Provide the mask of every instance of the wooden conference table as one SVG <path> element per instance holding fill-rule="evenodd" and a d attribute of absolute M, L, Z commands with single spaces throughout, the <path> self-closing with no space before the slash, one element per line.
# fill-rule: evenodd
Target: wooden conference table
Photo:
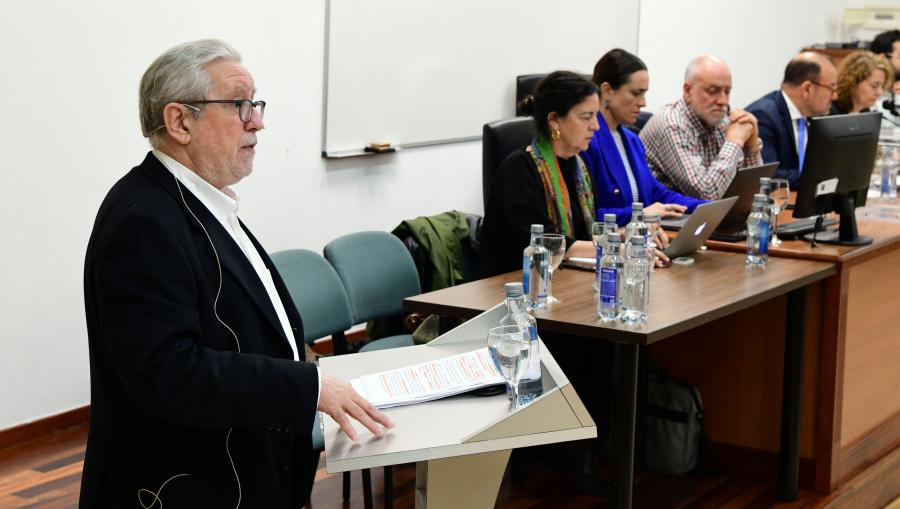
<path fill-rule="evenodd" d="M 554 277 L 553 292 L 562 302 L 534 312 L 540 331 L 560 333 L 615 342 L 614 398 L 612 423 L 611 480 L 610 507 L 630 507 L 633 468 L 638 357 L 638 349 L 643 345 L 665 344 L 672 340 L 692 340 L 696 331 L 712 327 L 720 335 L 739 336 L 741 342 L 760 341 L 761 336 L 772 336 L 763 342 L 780 346 L 785 352 L 783 393 L 785 405 L 797 405 L 800 396 L 805 320 L 804 304 L 806 288 L 838 273 L 834 263 L 799 259 L 781 259 L 763 269 L 746 267 L 744 255 L 717 251 L 696 252 L 694 265 L 658 269 L 652 274 L 648 322 L 639 326 L 600 322 L 596 314 L 596 295 L 592 289 L 592 272 L 561 269 Z M 469 319 L 504 300 L 504 282 L 521 280 L 521 272 L 515 272 L 409 298 L 403 303 L 408 310 Z M 782 481 L 784 494 L 797 493 L 799 409 L 782 413 L 781 425 L 782 435 L 780 470 L 788 474 Z M 733 332 L 722 322 L 760 308 L 774 316 L 740 324 Z M 782 323 L 781 329 L 772 334 L 773 324 Z M 777 381 L 779 373 L 771 373 L 768 378 Z M 707 403 L 707 415 L 712 411 Z"/>
<path fill-rule="evenodd" d="M 814 293 L 814 302 L 807 318 L 810 327 L 819 331 L 808 336 L 803 401 L 803 485 L 825 494 L 832 492 L 900 446 L 900 328 L 897 320 L 900 314 L 900 217 L 889 221 L 867 219 L 864 211 L 856 211 L 859 233 L 873 237 L 875 242 L 867 246 L 855 247 L 820 244 L 813 248 L 806 240 L 784 241 L 780 247 L 770 247 L 770 268 L 788 259 L 825 261 L 836 265 L 836 273 L 824 280 Z M 894 466 L 892 471 L 880 472 L 881 484 L 868 490 L 885 500 L 881 506 L 900 495 L 900 467 Z M 657 354 L 668 361 L 676 372 L 691 371 L 693 363 L 666 350 Z M 709 241 L 706 246 L 714 250 L 744 252 L 746 244 Z M 763 450 L 771 448 L 771 441 L 759 436 L 752 438 L 744 435 L 742 446 Z M 752 358 L 764 356 L 753 344 L 742 353 Z M 897 207 L 897 203 L 869 199 L 868 207 L 885 205 Z M 791 221 L 789 210 L 779 216 L 779 222 Z M 717 355 L 710 355 L 707 360 L 715 363 Z M 709 430 L 714 434 L 722 430 Z"/>

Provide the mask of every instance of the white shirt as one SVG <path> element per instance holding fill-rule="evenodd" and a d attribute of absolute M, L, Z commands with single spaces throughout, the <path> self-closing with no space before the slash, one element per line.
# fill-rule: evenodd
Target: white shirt
<path fill-rule="evenodd" d="M 799 109 L 794 104 L 788 95 L 782 90 L 781 92 L 787 105 L 789 111 L 795 143 L 795 147 L 797 147 L 798 157 L 800 153 L 805 153 L 806 144 L 808 140 L 808 130 L 804 140 L 804 147 L 799 147 L 798 125 L 797 121 L 800 119 L 805 119 L 806 117 L 800 113 Z"/>
<path fill-rule="evenodd" d="M 197 198 L 219 221 L 248 259 L 266 290 L 293 353 L 294 361 L 300 360 L 296 341 L 283 304 L 275 286 L 271 274 L 249 238 L 238 222 L 239 197 L 227 186 L 220 191 L 182 164 L 159 150 L 154 149 L 153 153 L 181 184 Z M 321 389 L 321 374 L 317 368 L 319 383 L 319 393 Z"/>
<path fill-rule="evenodd" d="M 639 191 L 628 157 L 621 135 L 617 130 L 612 130 L 612 135 L 621 159 L 625 168 L 627 177 L 632 195 L 632 202 L 640 202 Z"/>

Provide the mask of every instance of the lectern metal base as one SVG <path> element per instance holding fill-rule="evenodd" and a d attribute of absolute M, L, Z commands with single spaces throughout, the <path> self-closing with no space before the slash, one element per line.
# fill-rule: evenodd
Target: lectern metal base
<path fill-rule="evenodd" d="M 490 509 L 495 506 L 498 493 L 510 454 L 510 449 L 492 452 L 416 462 L 416 509 L 457 509 L 461 507 L 477 509 L 482 508 Z"/>

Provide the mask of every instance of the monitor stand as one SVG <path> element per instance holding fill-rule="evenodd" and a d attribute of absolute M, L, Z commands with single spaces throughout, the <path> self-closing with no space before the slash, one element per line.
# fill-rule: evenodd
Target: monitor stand
<path fill-rule="evenodd" d="M 870 236 L 859 236 L 858 231 L 855 213 L 855 198 L 851 195 L 843 195 L 836 197 L 836 211 L 840 217 L 840 224 L 838 230 L 827 230 L 805 235 L 803 239 L 822 243 L 855 246 L 870 245 L 874 239 Z"/>

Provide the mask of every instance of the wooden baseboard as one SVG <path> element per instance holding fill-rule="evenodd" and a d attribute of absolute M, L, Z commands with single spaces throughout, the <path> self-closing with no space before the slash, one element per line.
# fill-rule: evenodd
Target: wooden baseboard
<path fill-rule="evenodd" d="M 842 448 L 840 456 L 840 479 L 845 480 L 849 479 L 876 462 L 891 451 L 900 448 L 900 412 L 869 432 L 862 438 Z"/>
<path fill-rule="evenodd" d="M 89 405 L 72 410 L 0 431 L 0 450 L 19 445 L 46 437 L 58 431 L 80 425 L 86 425 L 89 419 L 90 409 Z"/>
<path fill-rule="evenodd" d="M 882 508 L 896 500 L 900 497 L 900 447 L 898 447 L 844 483 L 838 491 L 830 497 L 827 504 L 822 506 L 826 509 L 855 508 Z"/>
<path fill-rule="evenodd" d="M 702 460 L 701 468 L 708 468 L 736 478 L 749 479 L 769 483 L 776 483 L 778 474 L 778 457 L 777 453 L 716 442 L 711 443 L 712 454 L 707 456 Z M 805 490 L 814 490 L 814 478 L 815 464 L 814 460 L 806 458 L 800 458 L 799 487 Z"/>

